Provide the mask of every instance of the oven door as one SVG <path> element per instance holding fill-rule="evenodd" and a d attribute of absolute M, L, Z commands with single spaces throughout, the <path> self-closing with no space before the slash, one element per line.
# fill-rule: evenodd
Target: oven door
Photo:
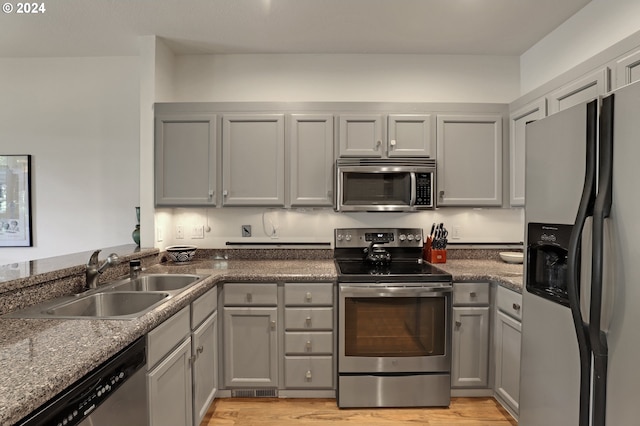
<path fill-rule="evenodd" d="M 451 283 L 405 284 L 400 285 L 368 284 L 350 284 L 340 284 L 339 301 L 339 373 L 405 373 L 428 372 L 449 372 L 451 363 L 451 334 L 452 288 Z"/>

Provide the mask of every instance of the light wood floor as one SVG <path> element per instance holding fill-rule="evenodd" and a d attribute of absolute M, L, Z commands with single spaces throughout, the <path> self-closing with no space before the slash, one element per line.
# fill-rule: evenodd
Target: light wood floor
<path fill-rule="evenodd" d="M 517 422 L 492 398 L 452 398 L 450 408 L 350 409 L 338 409 L 335 399 L 289 399 L 267 398 L 222 398 L 214 401 L 200 426 L 248 426 L 331 425 L 340 424 L 358 426 L 378 425 L 411 426 L 423 425 L 428 426 L 516 426 Z"/>

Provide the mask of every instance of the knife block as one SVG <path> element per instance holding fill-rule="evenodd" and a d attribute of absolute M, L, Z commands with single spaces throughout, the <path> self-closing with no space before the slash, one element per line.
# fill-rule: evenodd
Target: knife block
<path fill-rule="evenodd" d="M 428 237 L 423 249 L 423 259 L 432 264 L 437 263 L 446 263 L 446 259 L 447 251 L 446 249 L 442 250 L 438 250 L 432 249 L 432 241 L 430 237 Z"/>

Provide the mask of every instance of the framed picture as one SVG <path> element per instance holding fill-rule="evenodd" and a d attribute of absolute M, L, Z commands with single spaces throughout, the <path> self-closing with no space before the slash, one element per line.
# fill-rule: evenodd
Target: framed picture
<path fill-rule="evenodd" d="M 31 155 L 0 155 L 0 246 L 25 247 L 32 246 L 31 211 Z"/>

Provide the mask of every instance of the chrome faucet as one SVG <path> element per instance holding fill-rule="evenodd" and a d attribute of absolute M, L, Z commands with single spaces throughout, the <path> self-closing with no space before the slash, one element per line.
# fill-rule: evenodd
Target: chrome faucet
<path fill-rule="evenodd" d="M 98 256 L 101 250 L 94 251 L 89 260 L 86 267 L 86 287 L 90 289 L 97 288 L 99 276 L 108 267 L 117 265 L 119 262 L 119 258 L 117 254 L 113 253 L 110 254 L 102 265 L 98 267 L 99 263 L 98 260 Z"/>
<path fill-rule="evenodd" d="M 138 259 L 134 260 L 130 260 L 129 264 L 130 268 L 130 279 L 134 279 L 138 278 L 140 273 L 142 270 L 141 261 Z"/>

